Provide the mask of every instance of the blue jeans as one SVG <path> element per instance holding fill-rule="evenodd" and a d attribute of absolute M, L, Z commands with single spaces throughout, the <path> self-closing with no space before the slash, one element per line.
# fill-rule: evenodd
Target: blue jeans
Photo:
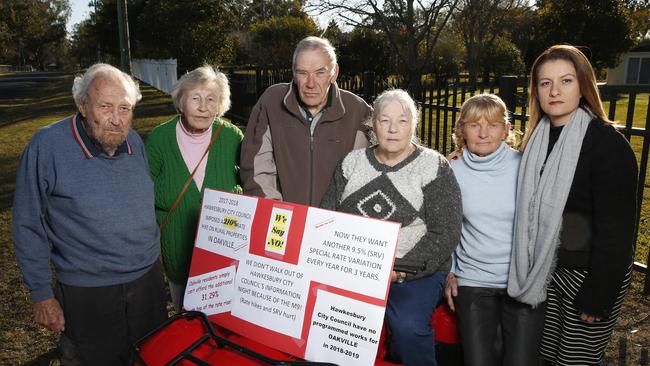
<path fill-rule="evenodd" d="M 434 332 L 430 324 L 431 317 L 442 295 L 445 278 L 443 272 L 435 272 L 434 274 L 415 280 L 402 283 L 393 283 L 390 288 L 387 303 L 386 316 L 390 330 L 390 336 L 389 351 L 394 360 L 409 366 L 425 365 L 430 366 L 436 366 Z"/>

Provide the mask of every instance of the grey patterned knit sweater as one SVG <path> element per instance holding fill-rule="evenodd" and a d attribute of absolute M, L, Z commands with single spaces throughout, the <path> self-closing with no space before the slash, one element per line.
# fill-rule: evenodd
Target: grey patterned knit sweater
<path fill-rule="evenodd" d="M 400 230 L 395 265 L 421 266 L 424 262 L 426 268 L 415 275 L 408 275 L 407 280 L 423 277 L 437 271 L 449 271 L 451 254 L 460 241 L 462 210 L 460 190 L 454 175 L 447 160 L 436 151 L 419 146 L 413 153 L 400 163 L 392 167 L 382 164 L 374 157 L 375 146 L 365 149 L 355 150 L 349 153 L 338 166 L 321 204 L 323 208 L 402 223 Z"/>

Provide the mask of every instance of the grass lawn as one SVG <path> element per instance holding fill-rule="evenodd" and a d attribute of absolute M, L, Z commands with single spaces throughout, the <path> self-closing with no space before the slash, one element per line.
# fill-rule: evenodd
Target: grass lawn
<path fill-rule="evenodd" d="M 0 183 L 0 270 L 2 277 L 0 284 L 2 320 L 0 324 L 0 365 L 28 364 L 33 365 L 49 365 L 50 360 L 56 358 L 56 348 L 57 335 L 32 323 L 32 305 L 24 286 L 15 260 L 10 232 L 11 209 L 16 170 L 20 154 L 35 131 L 41 127 L 70 115 L 76 111 L 71 96 L 72 75 L 62 75 L 41 80 L 22 79 L 17 74 L 8 74 L 0 77 Z M 618 340 L 623 337 L 628 339 L 627 357 L 630 365 L 638 363 L 641 348 L 650 347 L 650 299 L 641 295 L 643 275 L 635 274 L 632 288 L 628 296 L 607 355 L 608 361 L 618 359 Z M 143 99 L 136 108 L 133 127 L 144 137 L 156 126 L 175 115 L 170 98 L 148 86 L 142 86 Z M 649 237 L 650 216 L 646 213 L 643 219 L 645 238 Z"/>

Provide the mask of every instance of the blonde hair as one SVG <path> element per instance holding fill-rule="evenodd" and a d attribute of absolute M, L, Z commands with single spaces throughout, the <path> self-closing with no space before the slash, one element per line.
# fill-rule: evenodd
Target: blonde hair
<path fill-rule="evenodd" d="M 579 106 L 586 108 L 606 122 L 611 123 L 607 118 L 598 91 L 595 74 L 591 64 L 583 52 L 571 45 L 555 45 L 550 47 L 540 54 L 535 61 L 531 70 L 529 88 L 529 120 L 528 124 L 521 148 L 523 150 L 542 117 L 545 115 L 541 108 L 538 95 L 539 69 L 545 62 L 555 60 L 564 60 L 572 63 L 576 71 L 577 79 L 582 97 L 581 97 Z"/>
<path fill-rule="evenodd" d="M 221 117 L 226 112 L 229 110 L 231 104 L 230 97 L 230 89 L 228 80 L 226 75 L 209 65 L 206 64 L 183 75 L 172 87 L 171 96 L 174 106 L 179 113 L 181 112 L 181 106 L 184 95 L 189 91 L 197 87 L 204 86 L 211 88 L 217 97 L 217 116 Z"/>
<path fill-rule="evenodd" d="M 492 94 L 478 94 L 467 99 L 461 107 L 459 119 L 457 121 L 456 127 L 452 138 L 458 151 L 462 150 L 466 145 L 463 127 L 465 123 L 477 122 L 482 118 L 490 122 L 501 122 L 507 125 L 510 125 L 509 117 L 507 108 L 503 100 L 496 95 Z M 515 147 L 516 143 L 516 135 L 514 131 L 509 129 L 505 142 L 511 147 Z"/>

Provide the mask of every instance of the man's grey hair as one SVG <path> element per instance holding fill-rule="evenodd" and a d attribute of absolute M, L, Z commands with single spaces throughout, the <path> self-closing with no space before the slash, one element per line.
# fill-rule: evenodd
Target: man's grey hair
<path fill-rule="evenodd" d="M 217 98 L 217 116 L 221 116 L 228 111 L 231 105 L 230 95 L 231 95 L 228 79 L 225 74 L 206 64 L 183 75 L 172 87 L 171 96 L 176 109 L 180 114 L 182 105 L 183 98 L 186 93 L 198 87 L 206 87 L 212 89 Z"/>
<path fill-rule="evenodd" d="M 420 116 L 420 111 L 415 101 L 405 90 L 399 89 L 391 89 L 383 92 L 376 98 L 373 104 L 373 112 L 366 124 L 372 129 L 373 129 L 373 124 L 379 117 L 385 107 L 389 104 L 394 101 L 398 102 L 406 113 L 408 119 L 409 119 L 412 130 L 411 142 L 415 144 L 419 144 L 419 140 L 417 136 L 417 128 Z M 375 132 L 372 130 L 370 139 L 373 144 L 377 142 Z"/>
<path fill-rule="evenodd" d="M 127 92 L 131 97 L 131 101 L 133 106 L 141 100 L 142 96 L 137 82 L 129 75 L 123 72 L 117 68 L 111 65 L 103 63 L 96 63 L 87 69 L 85 73 L 79 76 L 75 77 L 73 84 L 72 91 L 73 97 L 76 104 L 83 104 L 88 96 L 88 90 L 93 81 L 100 76 L 121 80 Z"/>
<path fill-rule="evenodd" d="M 292 70 L 295 74 L 296 68 L 296 61 L 299 54 L 304 51 L 315 50 L 319 50 L 323 52 L 329 60 L 330 73 L 334 73 L 336 68 L 337 60 L 335 49 L 330 42 L 330 41 L 324 38 L 314 36 L 310 36 L 301 40 L 297 45 L 295 49 L 293 54 L 292 65 Z"/>

